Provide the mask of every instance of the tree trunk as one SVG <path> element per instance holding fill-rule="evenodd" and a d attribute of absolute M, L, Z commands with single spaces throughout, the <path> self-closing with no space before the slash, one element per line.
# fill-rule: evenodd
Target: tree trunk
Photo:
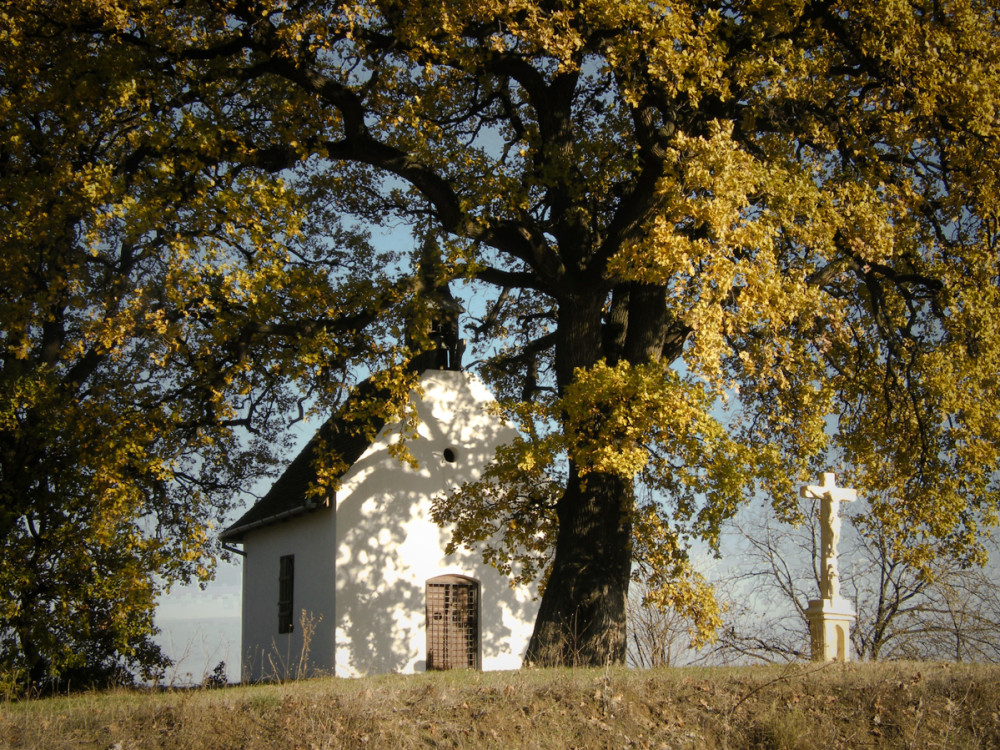
<path fill-rule="evenodd" d="M 631 521 L 632 487 L 625 481 L 613 476 L 593 474 L 580 478 L 574 468 L 567 488 L 558 505 L 559 529 L 553 568 L 544 592 L 526 657 L 528 663 L 544 666 L 598 666 L 624 662 L 626 651 L 626 607 L 632 554 Z"/>
<path fill-rule="evenodd" d="M 571 463 L 567 487 L 557 507 L 558 533 L 552 571 L 544 592 L 525 662 L 545 666 L 565 665 L 600 666 L 625 662 L 627 646 L 627 600 L 632 558 L 632 515 L 634 504 L 634 487 L 631 480 L 608 474 L 592 472 L 580 476 L 579 467 Z M 576 368 L 592 366 L 603 357 L 613 363 L 622 357 L 636 364 L 661 356 L 668 324 L 663 289 L 633 285 L 632 289 L 616 289 L 606 324 L 602 325 L 604 294 L 598 293 L 562 300 L 556 351 L 556 375 L 561 392 L 572 381 Z"/>
<path fill-rule="evenodd" d="M 27 668 L 28 687 L 38 688 L 48 676 L 48 662 L 35 646 L 30 626 L 21 623 L 15 626 L 18 637 L 19 646 Z"/>

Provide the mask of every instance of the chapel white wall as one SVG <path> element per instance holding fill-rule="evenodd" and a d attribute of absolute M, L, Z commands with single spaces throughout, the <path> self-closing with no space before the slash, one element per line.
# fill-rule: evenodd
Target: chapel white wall
<path fill-rule="evenodd" d="M 242 671 L 244 680 L 254 681 L 291 678 L 299 674 L 304 643 L 302 617 L 311 618 L 315 629 L 309 640 L 309 658 L 305 670 L 309 675 L 334 673 L 335 592 L 334 577 L 335 516 L 332 509 L 321 508 L 314 511 L 274 525 L 255 530 L 245 537 L 243 562 Z M 293 631 L 286 634 L 278 633 L 279 561 L 283 555 L 294 555 Z"/>
<path fill-rule="evenodd" d="M 507 579 L 482 562 L 480 555 L 461 550 L 447 557 L 444 552 L 450 533 L 432 522 L 428 498 L 480 476 L 482 467 L 492 459 L 497 446 L 517 435 L 487 408 L 494 400 L 481 381 L 467 373 L 451 371 L 427 371 L 422 380 L 424 395 L 414 401 L 420 419 L 419 438 L 407 444 L 418 464 L 417 470 L 390 457 L 387 446 L 398 438 L 399 426 L 388 426 L 345 476 L 337 504 L 337 593 L 336 674 L 350 676 L 389 672 L 407 673 L 426 669 L 426 641 L 424 599 L 426 579 L 452 572 L 480 580 L 482 668 L 486 670 L 519 668 L 530 637 L 537 608 L 533 588 L 512 589 Z M 444 460 L 446 447 L 456 451 L 455 463 Z"/>

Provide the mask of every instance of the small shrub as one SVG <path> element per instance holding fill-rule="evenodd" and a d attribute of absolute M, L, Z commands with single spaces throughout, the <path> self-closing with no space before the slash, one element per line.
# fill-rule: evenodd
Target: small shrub
<path fill-rule="evenodd" d="M 226 665 L 225 661 L 220 661 L 214 668 L 211 674 L 206 674 L 202 681 L 202 686 L 209 689 L 226 687 L 228 684 L 228 679 L 226 671 Z"/>

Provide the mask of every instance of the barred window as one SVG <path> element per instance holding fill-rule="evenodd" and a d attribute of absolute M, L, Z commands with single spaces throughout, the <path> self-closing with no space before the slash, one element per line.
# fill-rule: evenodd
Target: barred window
<path fill-rule="evenodd" d="M 279 577 L 278 622 L 278 632 L 282 634 L 291 633 L 293 629 L 293 601 L 294 579 L 294 555 L 285 555 L 280 558 Z"/>
<path fill-rule="evenodd" d="M 466 668 L 480 669 L 480 649 L 479 612 L 480 606 L 480 586 L 477 580 L 463 576 L 450 575 L 429 579 L 426 584 L 426 629 L 427 643 L 426 670 L 441 670 Z"/>

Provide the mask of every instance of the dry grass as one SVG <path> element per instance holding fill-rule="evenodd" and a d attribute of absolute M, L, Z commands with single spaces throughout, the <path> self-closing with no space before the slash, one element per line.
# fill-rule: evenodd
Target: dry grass
<path fill-rule="evenodd" d="M 100 693 L 0 705 L 0 747 L 61 749 L 232 748 L 503 748 L 766 748 L 803 750 L 837 748 L 1000 748 L 1000 666 L 893 664 L 814 667 L 806 664 L 783 667 L 634 670 L 528 670 L 506 673 L 445 673 L 382 677 L 360 680 L 316 679 L 286 684 L 198 691 Z"/>

